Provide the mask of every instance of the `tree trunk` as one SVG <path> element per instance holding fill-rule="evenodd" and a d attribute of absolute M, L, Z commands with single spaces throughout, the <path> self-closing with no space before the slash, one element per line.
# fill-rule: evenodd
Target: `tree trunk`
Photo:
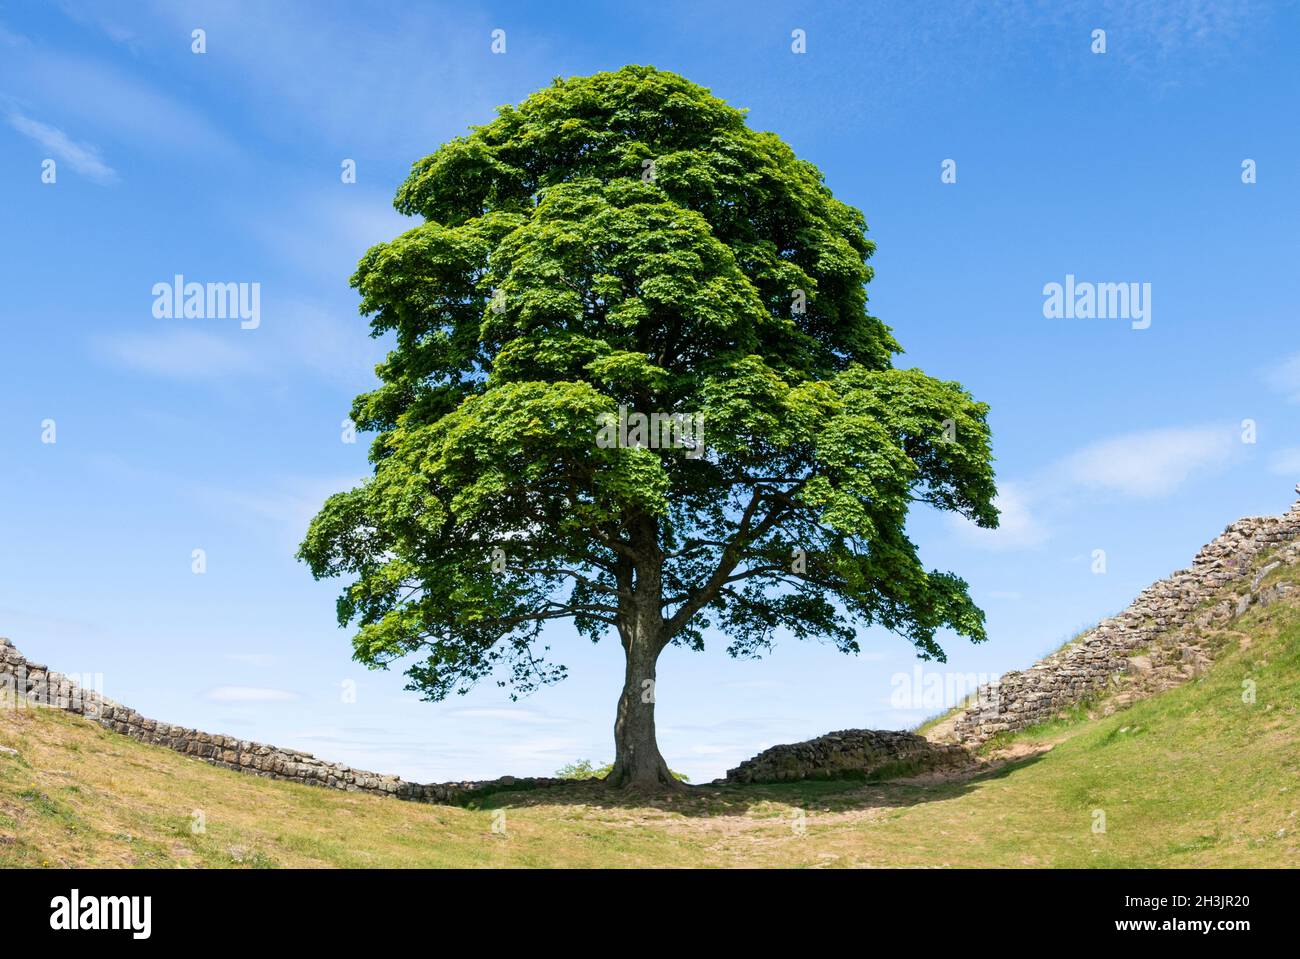
<path fill-rule="evenodd" d="M 654 721 L 655 667 L 661 646 L 656 635 L 647 635 L 638 629 L 629 632 L 630 641 L 625 645 L 626 655 L 625 683 L 618 702 L 615 730 L 616 753 L 613 768 L 604 781 L 609 785 L 644 791 L 681 790 L 684 785 L 672 775 L 657 746 Z"/>
<path fill-rule="evenodd" d="M 655 733 L 655 674 L 657 658 L 667 642 L 666 624 L 662 616 L 662 569 L 664 557 L 658 542 L 658 523 L 653 517 L 637 516 L 629 520 L 629 537 L 636 554 L 635 562 L 622 567 L 619 584 L 623 591 L 618 617 L 618 630 L 626 658 L 625 683 L 618 702 L 615 726 L 615 757 L 613 766 L 605 781 L 608 785 L 642 791 L 680 790 L 686 787 L 673 777 L 658 748 Z"/>

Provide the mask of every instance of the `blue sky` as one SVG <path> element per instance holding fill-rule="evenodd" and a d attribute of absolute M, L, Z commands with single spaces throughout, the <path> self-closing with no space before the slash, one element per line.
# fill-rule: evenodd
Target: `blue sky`
<path fill-rule="evenodd" d="M 444 704 L 421 704 L 398 673 L 370 672 L 351 662 L 348 635 L 334 624 L 335 582 L 315 583 L 292 553 L 322 498 L 366 475 L 365 442 L 341 443 L 340 424 L 385 346 L 368 338 L 347 279 L 363 250 L 411 225 L 389 203 L 411 162 L 557 77 L 650 62 L 707 86 L 820 166 L 833 192 L 864 211 L 878 249 L 870 302 L 908 350 L 898 363 L 962 382 L 990 406 L 1005 525 L 990 534 L 937 514 L 916 514 L 910 528 L 928 563 L 963 574 L 988 615 L 990 642 L 979 647 L 949 636 L 947 672 L 978 675 L 1023 666 L 1176 568 L 1237 516 L 1284 512 L 1300 477 L 1300 165 L 1300 19 L 1295 6 L 1245 3 L 715 4 L 697 1 L 647 4 L 512 4 L 0 3 L 0 321 L 0 630 L 29 655 L 68 673 L 102 673 L 104 693 L 159 719 L 270 742 L 421 781 L 548 773 L 575 758 L 609 759 L 622 653 L 612 639 L 593 647 L 558 626 L 549 635 L 571 678 L 516 704 L 493 684 Z M 915 663 L 906 640 L 872 631 L 857 658 L 788 639 L 763 662 L 732 662 L 719 649 L 665 652 L 657 689 L 661 747 L 673 767 L 705 781 L 764 747 L 847 727 L 904 728 L 934 710 L 891 707 L 892 679 Z M 178 274 L 200 281 L 260 283 L 261 326 L 244 331 L 235 319 L 155 319 L 151 287 Z M 1135 331 L 1126 319 L 1045 319 L 1043 287 L 1070 274 L 1082 281 L 1151 283 L 1151 328 Z M 490 52 L 491 30 L 506 30 L 506 54 Z M 192 549 L 206 550 L 207 573 L 191 573 Z M 341 161 L 356 160 L 357 183 L 340 182 Z M 193 29 L 206 30 L 207 53 L 190 52 Z M 956 160 L 957 183 L 940 182 L 943 160 Z M 791 52 L 793 29 L 806 30 L 807 53 Z M 1091 53 L 1093 29 L 1106 30 L 1106 53 Z M 56 160 L 57 182 L 41 183 L 43 160 Z M 1242 183 L 1244 159 L 1256 161 L 1257 183 Z M 53 419 L 57 442 L 42 443 L 42 422 Z M 1242 442 L 1244 419 L 1256 422 L 1256 443 Z M 1092 572 L 1096 549 L 1106 551 L 1106 573 Z"/>

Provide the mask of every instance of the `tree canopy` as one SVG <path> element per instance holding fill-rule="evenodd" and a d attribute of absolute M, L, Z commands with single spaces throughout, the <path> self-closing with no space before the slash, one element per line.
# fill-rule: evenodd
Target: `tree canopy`
<path fill-rule="evenodd" d="M 833 197 L 816 166 L 798 158 L 776 134 L 749 129 L 741 112 L 673 73 L 637 66 L 559 81 L 415 163 L 394 204 L 423 223 L 365 253 L 352 280 L 374 334 L 396 336 L 375 389 L 356 398 L 351 415 L 360 429 L 374 432 L 372 479 L 327 500 L 299 551 L 317 577 L 346 577 L 337 618 L 355 626 L 355 657 L 371 666 L 403 661 L 412 688 L 435 700 L 491 674 L 518 693 L 560 679 L 565 670 L 541 638 L 546 622 L 564 619 L 593 641 L 615 631 L 629 658 L 628 682 L 644 687 L 662 647 L 700 647 L 713 630 L 736 656 L 760 655 L 781 631 L 857 652 L 859 630 L 877 624 L 906 637 L 923 658 L 945 658 L 935 634 L 946 627 L 980 642 L 984 619 L 958 575 L 924 568 L 904 528 L 910 505 L 918 501 L 992 527 L 997 523 L 986 408 L 958 385 L 892 365 L 900 344 L 866 304 L 872 245 L 861 212 Z M 688 443 L 597 443 L 598 424 L 630 412 L 695 418 L 702 428 Z M 625 687 L 619 720 L 644 727 L 646 716 Z M 619 739 L 614 780 L 627 779 L 633 747 Z"/>

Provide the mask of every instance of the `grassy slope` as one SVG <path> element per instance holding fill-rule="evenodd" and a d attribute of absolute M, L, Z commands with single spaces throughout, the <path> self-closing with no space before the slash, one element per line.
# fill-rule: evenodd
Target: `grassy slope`
<path fill-rule="evenodd" d="M 1080 717 L 1020 734 L 1012 744 L 1023 751 L 1054 743 L 1054 748 L 967 781 L 927 784 L 805 784 L 704 790 L 656 805 L 612 803 L 598 785 L 489 797 L 480 809 L 420 805 L 272 781 L 230 772 L 106 732 L 76 717 L 47 710 L 0 709 L 0 744 L 20 750 L 18 756 L 0 752 L 0 865 L 215 866 L 628 866 L 693 865 L 1296 866 L 1300 859 L 1300 609 L 1282 603 L 1252 611 L 1233 625 L 1236 637 L 1206 677 L 1102 719 Z M 505 808 L 505 835 L 492 832 L 492 807 Z M 189 827 L 194 809 L 203 810 L 207 832 L 195 836 Z M 1242 703 L 1242 682 L 1256 682 L 1256 704 Z M 1106 812 L 1106 833 L 1092 832 L 1096 809 Z M 803 836 L 793 826 L 799 809 L 806 816 Z"/>

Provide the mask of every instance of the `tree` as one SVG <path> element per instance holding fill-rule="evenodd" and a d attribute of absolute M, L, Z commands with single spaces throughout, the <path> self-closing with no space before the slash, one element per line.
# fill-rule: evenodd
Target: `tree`
<path fill-rule="evenodd" d="M 616 72 L 559 81 L 416 163 L 396 195 L 395 208 L 425 222 L 366 253 L 352 279 L 375 336 L 393 334 L 396 345 L 377 369 L 381 385 L 355 399 L 351 416 L 360 429 L 375 432 L 370 480 L 327 499 L 298 553 L 317 577 L 349 577 L 337 606 L 340 625 L 356 624 L 354 656 L 374 668 L 402 661 L 412 688 L 433 702 L 493 674 L 516 695 L 564 677 L 541 635 L 545 623 L 564 619 L 592 642 L 615 633 L 626 655 L 625 681 L 617 704 L 612 785 L 676 786 L 656 743 L 654 682 L 659 654 L 669 645 L 703 648 L 707 629 L 726 636 L 732 656 L 760 656 L 780 630 L 857 652 L 857 629 L 879 624 L 910 639 L 923 659 L 944 660 L 938 629 L 984 640 L 983 618 L 960 577 L 924 568 L 904 529 L 910 503 L 923 502 L 990 527 L 997 524 L 986 408 L 956 384 L 892 366 L 900 347 L 887 326 L 868 313 L 865 290 L 873 248 L 861 212 L 832 197 L 819 172 L 772 133 L 750 130 L 741 112 L 673 73 L 633 65 Z M 653 437 L 637 416 L 658 413 Z"/>

